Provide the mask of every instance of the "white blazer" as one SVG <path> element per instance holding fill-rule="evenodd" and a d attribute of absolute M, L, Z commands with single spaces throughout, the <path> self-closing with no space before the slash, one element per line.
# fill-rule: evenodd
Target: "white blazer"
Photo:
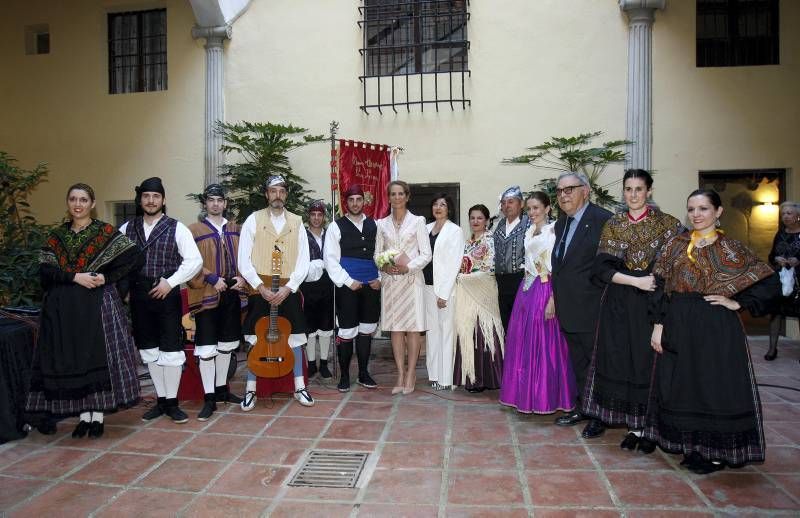
<path fill-rule="evenodd" d="M 453 292 L 454 285 L 461 266 L 465 243 L 464 235 L 460 227 L 451 221 L 447 221 L 440 231 L 436 241 L 432 259 L 434 276 L 433 281 L 434 292 L 439 299 L 449 300 Z M 426 230 L 429 235 L 435 223 L 434 221 L 426 226 Z"/>

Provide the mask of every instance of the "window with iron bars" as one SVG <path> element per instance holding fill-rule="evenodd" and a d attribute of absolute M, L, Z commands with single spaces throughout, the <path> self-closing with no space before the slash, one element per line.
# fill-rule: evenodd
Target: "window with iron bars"
<path fill-rule="evenodd" d="M 696 7 L 696 54 L 697 67 L 751 66 L 779 64 L 779 0 L 697 0 Z"/>
<path fill-rule="evenodd" d="M 467 37 L 468 0 L 364 0 L 360 10 L 363 46 L 360 50 L 363 60 L 363 73 L 360 77 L 363 90 L 363 103 L 360 108 L 368 114 L 372 108 L 382 113 L 384 108 L 391 108 L 396 113 L 399 106 L 410 112 L 412 105 L 424 110 L 426 104 L 433 104 L 438 112 L 440 104 L 464 108 L 471 104 L 466 91 L 467 79 L 470 75 L 468 64 L 469 41 Z"/>
<path fill-rule="evenodd" d="M 114 13 L 108 14 L 109 94 L 167 90 L 167 33 L 166 8 L 142 11 Z"/>

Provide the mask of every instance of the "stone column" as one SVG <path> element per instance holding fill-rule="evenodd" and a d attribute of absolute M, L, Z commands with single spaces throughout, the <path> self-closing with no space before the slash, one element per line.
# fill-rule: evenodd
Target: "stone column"
<path fill-rule="evenodd" d="M 205 105 L 205 155 L 204 159 L 205 185 L 219 182 L 219 167 L 224 164 L 224 155 L 220 150 L 223 140 L 215 131 L 216 121 L 224 121 L 224 61 L 223 44 L 225 39 L 230 39 L 232 33 L 231 26 L 204 27 L 195 26 L 192 30 L 192 38 L 205 38 L 206 60 Z"/>
<path fill-rule="evenodd" d="M 655 17 L 655 10 L 665 8 L 666 0 L 619 0 L 620 8 L 629 18 L 626 129 L 626 139 L 634 142 L 627 148 L 626 168 L 638 168 L 650 170 L 652 166 L 652 27 Z"/>

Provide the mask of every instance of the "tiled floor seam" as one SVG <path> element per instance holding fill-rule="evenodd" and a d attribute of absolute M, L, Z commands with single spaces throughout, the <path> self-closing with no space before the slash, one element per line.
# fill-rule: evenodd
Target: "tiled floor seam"
<path fill-rule="evenodd" d="M 448 400 L 447 405 L 446 430 L 444 438 L 444 449 L 442 467 L 440 494 L 438 513 L 438 518 L 445 518 L 447 505 L 448 501 L 449 491 L 450 456 L 452 451 L 452 432 L 454 420 L 454 407 L 455 403 Z"/>
<path fill-rule="evenodd" d="M 286 484 L 300 467 L 304 461 L 305 456 L 301 456 L 290 470 L 286 478 L 282 483 L 277 493 L 273 498 L 269 505 L 261 514 L 262 517 L 269 517 L 283 500 L 283 498 L 289 489 Z M 317 436 L 312 442 L 307 450 L 313 450 L 331 427 L 333 420 L 337 418 L 341 411 L 351 399 L 352 395 L 352 391 L 348 391 L 344 396 L 334 410 L 331 415 L 326 418 L 326 422 Z M 289 408 L 295 402 L 285 406 L 285 408 Z"/>
<path fill-rule="evenodd" d="M 533 502 L 529 486 L 521 451 L 520 443 L 512 419 L 513 414 L 509 411 L 506 415 L 506 421 L 511 437 L 512 444 L 519 481 L 521 488 L 524 502 L 528 511 L 529 515 L 533 515 Z"/>
<path fill-rule="evenodd" d="M 127 437 L 122 437 L 101 450 L 80 450 L 83 451 L 93 451 L 97 453 L 91 456 L 81 463 L 54 479 L 43 479 L 51 481 L 32 493 L 29 497 L 18 502 L 8 509 L 4 510 L 4 514 L 9 512 L 26 504 L 42 494 L 48 491 L 62 482 L 67 482 L 66 478 L 79 471 L 109 451 L 113 447 L 127 439 Z M 40 449 L 44 450 L 53 448 L 72 436 L 69 434 L 64 434 L 62 437 L 45 445 Z M 22 461 L 25 457 L 41 450 L 37 448 L 11 464 Z M 115 498 L 119 493 L 111 497 Z"/>
<path fill-rule="evenodd" d="M 262 438 L 271 425 L 285 413 L 291 405 L 284 402 L 279 410 L 274 414 L 262 416 L 268 418 L 259 432 L 253 435 L 249 441 L 243 445 L 238 454 L 231 458 L 217 474 L 178 511 L 178 515 L 182 515 L 189 508 L 195 503 L 197 499 L 208 494 L 208 491 L 243 454 L 250 447 L 259 439 Z M 263 414 L 255 414 L 251 417 L 259 417 Z M 251 499 L 258 499 L 256 496 Z M 276 400 L 270 399 L 274 402 Z M 218 419 L 222 418 L 221 415 Z"/>
<path fill-rule="evenodd" d="M 616 493 L 601 464 L 595 457 L 587 441 L 581 439 L 581 441 L 588 456 L 595 467 L 597 474 L 606 490 L 613 503 L 621 513 L 626 514 L 620 498 Z M 575 432 L 578 433 L 576 428 L 574 428 Z"/>
<path fill-rule="evenodd" d="M 796 498 L 792 493 L 785 489 L 784 485 L 777 480 L 773 477 L 773 473 L 767 473 L 761 470 L 759 466 L 755 466 L 756 471 L 766 478 L 768 480 L 776 487 L 778 488 L 794 502 L 800 506 L 800 499 Z M 798 474 L 796 472 L 792 474 Z"/>
<path fill-rule="evenodd" d="M 159 455 L 162 459 L 149 468 L 144 470 L 140 475 L 130 482 L 123 486 L 123 490 L 112 496 L 108 500 L 93 511 L 89 516 L 93 517 L 99 512 L 111 505 L 116 501 L 119 496 L 130 489 L 138 488 L 137 483 L 145 478 L 161 466 L 168 460 L 174 458 L 177 451 L 189 444 L 206 429 L 218 420 L 220 416 L 216 418 L 208 421 L 203 427 L 197 430 L 187 430 L 183 432 L 189 434 L 185 440 L 177 445 L 169 452 L 163 455 Z M 146 423 L 142 430 L 149 429 L 158 419 L 167 419 L 167 416 L 163 416 Z M 108 446 L 110 447 L 101 453 L 111 453 L 112 446 Z M 116 453 L 128 453 L 126 452 L 113 452 Z M 173 430 L 177 432 L 183 430 Z M 133 454 L 138 454 L 134 451 Z"/>
<path fill-rule="evenodd" d="M 662 456 L 672 468 L 674 473 L 677 473 L 678 477 L 688 484 L 689 486 L 695 494 L 709 509 L 714 510 L 715 508 L 713 504 L 689 475 L 688 471 L 681 468 L 674 457 L 663 452 L 659 449 L 652 453 L 653 455 L 657 454 Z"/>
<path fill-rule="evenodd" d="M 350 515 L 351 518 L 357 517 L 360 511 L 360 507 L 364 504 L 364 500 L 368 487 L 384 449 L 391 429 L 395 422 L 402 399 L 394 395 L 391 410 L 375 446 L 372 457 L 365 466 L 359 481 L 359 489 L 356 495 Z"/>

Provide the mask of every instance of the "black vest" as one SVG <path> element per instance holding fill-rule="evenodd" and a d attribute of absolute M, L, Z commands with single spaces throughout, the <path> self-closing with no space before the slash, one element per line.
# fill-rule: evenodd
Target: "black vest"
<path fill-rule="evenodd" d="M 359 232 L 358 228 L 346 216 L 336 220 L 337 225 L 340 229 L 341 235 L 340 245 L 342 257 L 349 257 L 372 260 L 374 256 L 377 227 L 375 221 L 367 216 L 362 224 L 363 232 Z"/>

